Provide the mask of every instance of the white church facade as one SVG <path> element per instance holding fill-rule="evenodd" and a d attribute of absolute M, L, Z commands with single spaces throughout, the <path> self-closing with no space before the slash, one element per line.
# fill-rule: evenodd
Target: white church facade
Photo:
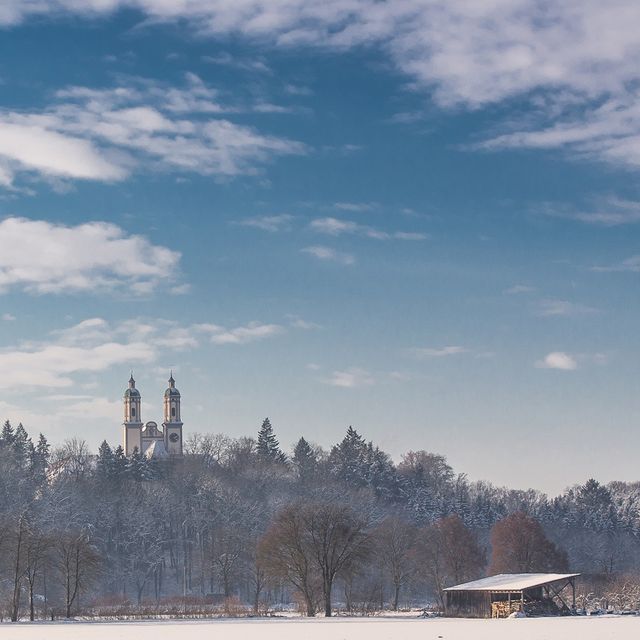
<path fill-rule="evenodd" d="M 180 457 L 183 452 L 183 424 L 181 420 L 181 397 L 171 373 L 169 380 L 169 386 L 164 393 L 163 410 L 163 422 L 160 429 L 156 422 L 150 421 L 143 423 L 141 409 L 142 399 L 132 374 L 124 394 L 123 448 L 126 456 L 131 456 L 135 449 L 147 457 L 156 459 Z"/>

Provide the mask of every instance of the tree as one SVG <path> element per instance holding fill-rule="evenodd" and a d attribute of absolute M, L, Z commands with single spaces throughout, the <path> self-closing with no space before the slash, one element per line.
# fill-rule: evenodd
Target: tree
<path fill-rule="evenodd" d="M 258 560 L 270 576 L 287 581 L 300 593 L 305 603 L 306 615 L 312 618 L 316 612 L 316 603 L 318 596 L 317 572 L 309 546 L 306 531 L 304 508 L 299 504 L 286 506 L 276 516 L 265 534 L 259 542 L 258 551 Z"/>
<path fill-rule="evenodd" d="M 318 462 L 316 454 L 304 437 L 301 437 L 295 446 L 292 461 L 295 471 L 300 482 L 304 485 L 308 484 L 312 479 L 317 467 Z"/>
<path fill-rule="evenodd" d="M 392 609 L 397 612 L 401 589 L 409 582 L 416 572 L 415 553 L 415 547 L 417 535 L 417 530 L 415 526 L 396 516 L 392 516 L 385 519 L 377 528 L 373 534 L 375 546 L 393 585 Z"/>
<path fill-rule="evenodd" d="M 103 440 L 99 448 L 96 466 L 96 474 L 99 479 L 103 481 L 109 480 L 114 474 L 114 455 L 112 450 L 106 440 Z"/>
<path fill-rule="evenodd" d="M 264 461 L 268 462 L 285 463 L 286 457 L 279 447 L 279 443 L 275 436 L 272 426 L 268 417 L 266 417 L 262 424 L 258 434 L 257 445 L 256 449 L 259 457 Z"/>
<path fill-rule="evenodd" d="M 75 531 L 71 530 L 57 535 L 53 545 L 53 561 L 61 580 L 65 602 L 65 618 L 70 618 L 82 588 L 88 586 L 94 578 L 100 565 L 100 558 L 86 531 Z"/>
<path fill-rule="evenodd" d="M 416 555 L 422 573 L 428 585 L 438 598 L 442 607 L 444 606 L 443 589 L 476 578 L 480 575 L 485 564 L 485 555 L 472 531 L 468 529 L 457 515 L 452 515 L 441 519 L 432 525 L 426 527 L 420 532 Z"/>
<path fill-rule="evenodd" d="M 504 573 L 553 572 L 562 572 L 568 570 L 568 562 L 566 554 L 558 549 L 546 536 L 539 522 L 535 519 L 521 512 L 515 512 L 495 524 L 491 532 L 491 545 L 492 553 L 489 571 L 491 574 Z"/>
<path fill-rule="evenodd" d="M 308 615 L 315 613 L 313 585 L 320 583 L 326 617 L 332 616 L 332 588 L 337 575 L 342 571 L 355 566 L 366 558 L 369 551 L 370 538 L 367 532 L 367 522 L 348 505 L 328 502 L 304 503 L 299 501 L 287 507 L 277 515 L 262 544 L 262 557 L 266 566 L 275 574 L 289 580 L 304 595 Z"/>
<path fill-rule="evenodd" d="M 2 430 L 0 434 L 0 446 L 4 448 L 9 448 L 13 444 L 14 440 L 14 431 L 12 426 L 9 420 L 6 420 L 3 425 Z"/>

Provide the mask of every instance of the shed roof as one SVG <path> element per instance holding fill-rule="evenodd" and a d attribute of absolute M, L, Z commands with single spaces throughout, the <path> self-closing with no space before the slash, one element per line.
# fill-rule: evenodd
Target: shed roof
<path fill-rule="evenodd" d="M 444 591 L 520 591 L 545 585 L 554 582 L 579 576 L 580 574 L 531 573 L 522 573 L 520 574 L 500 574 L 470 582 L 446 588 Z"/>

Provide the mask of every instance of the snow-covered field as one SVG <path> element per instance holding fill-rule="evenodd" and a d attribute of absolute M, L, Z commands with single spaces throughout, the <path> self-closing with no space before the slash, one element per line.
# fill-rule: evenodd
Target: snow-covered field
<path fill-rule="evenodd" d="M 378 619 L 247 620 L 133 622 L 73 622 L 0 625 L 0 639 L 5 640 L 233 640 L 502 640 L 634 640 L 640 637 L 640 617 L 609 617 L 596 618 L 555 618 L 491 620 L 425 619 Z"/>

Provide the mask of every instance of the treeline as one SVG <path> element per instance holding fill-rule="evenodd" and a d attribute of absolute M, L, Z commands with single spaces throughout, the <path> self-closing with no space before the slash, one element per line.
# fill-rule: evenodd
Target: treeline
<path fill-rule="evenodd" d="M 301 438 L 289 454 L 282 449 L 267 418 L 255 438 L 232 438 L 217 434 L 193 434 L 186 443 L 182 460 L 150 460 L 137 452 L 129 458 L 103 441 L 96 456 L 77 438 L 52 451 L 43 435 L 33 441 L 23 427 L 5 423 L 0 436 L 0 615 L 11 620 L 102 612 L 210 611 L 217 606 L 260 613 L 268 608 L 296 603 L 306 615 L 334 610 L 365 611 L 428 603 L 441 604 L 441 588 L 497 572 L 575 571 L 587 573 L 603 589 L 614 581 L 628 581 L 640 568 L 640 484 L 614 483 L 604 486 L 592 479 L 552 499 L 534 490 L 523 491 L 500 488 L 456 474 L 443 456 L 423 451 L 408 451 L 396 465 L 387 454 L 349 427 L 343 440 L 327 451 Z"/>

